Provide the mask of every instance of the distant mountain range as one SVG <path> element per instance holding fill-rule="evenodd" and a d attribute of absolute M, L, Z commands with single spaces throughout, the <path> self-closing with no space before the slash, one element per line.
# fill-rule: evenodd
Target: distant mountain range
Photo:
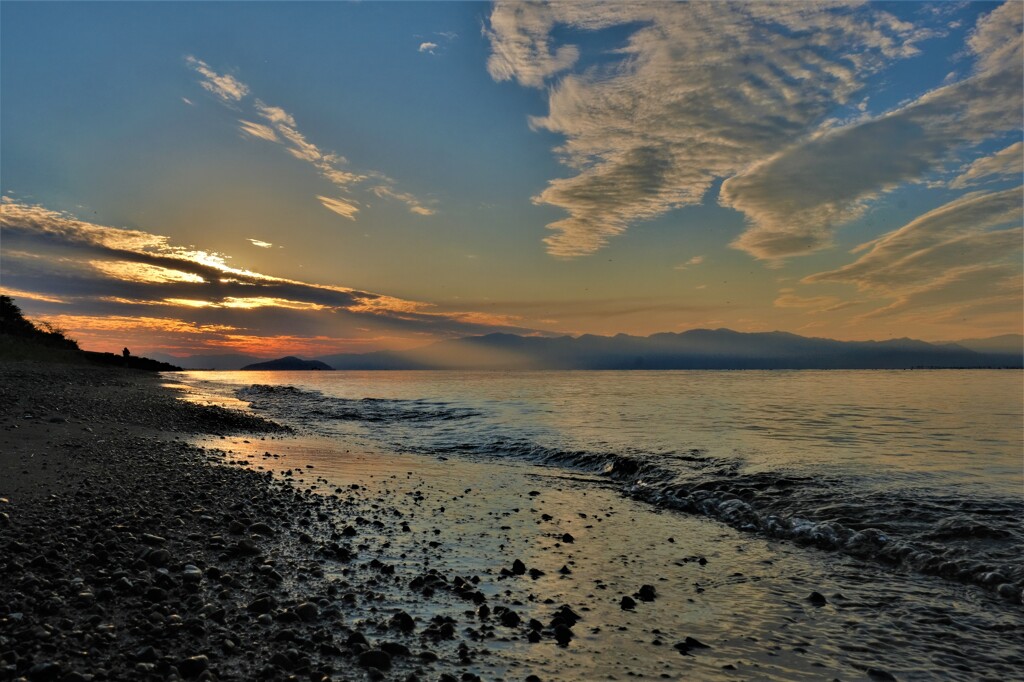
<path fill-rule="evenodd" d="M 442 341 L 412 350 L 330 355 L 315 358 L 333 369 L 356 370 L 441 369 L 521 370 L 550 369 L 608 370 L 613 369 L 872 369 L 1024 367 L 1024 335 L 1011 335 L 933 344 L 913 339 L 855 342 L 805 337 L 785 332 L 743 333 L 725 329 L 700 329 L 679 333 L 659 333 L 646 337 L 630 336 L 530 337 L 508 334 L 493 334 Z M 266 359 L 240 355 L 203 355 L 182 357 L 150 355 L 191 369 L 231 369 L 250 368 Z M 283 358 L 273 363 L 288 361 L 308 362 L 294 358 Z"/>
<path fill-rule="evenodd" d="M 315 360 L 303 360 L 294 356 L 288 356 L 278 359 L 250 364 L 242 367 L 242 370 L 331 370 L 334 368 L 323 362 Z"/>

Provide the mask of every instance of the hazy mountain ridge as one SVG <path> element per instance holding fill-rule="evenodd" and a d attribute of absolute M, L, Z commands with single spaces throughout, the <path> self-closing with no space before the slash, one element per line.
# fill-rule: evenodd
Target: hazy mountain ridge
<path fill-rule="evenodd" d="M 663 332 L 644 337 L 621 334 L 613 336 L 583 335 L 579 337 L 531 337 L 500 333 L 443 341 L 407 351 L 380 351 L 357 354 L 345 353 L 326 355 L 315 358 L 335 369 L 368 370 L 437 369 L 714 369 L 904 369 L 922 367 L 1024 367 L 1024 336 L 1012 334 L 988 338 L 936 343 L 907 338 L 879 341 L 843 341 L 779 332 L 742 333 L 727 329 L 697 329 L 679 333 Z M 236 354 L 179 357 L 150 353 L 154 357 L 191 369 L 235 370 L 273 360 Z"/>
<path fill-rule="evenodd" d="M 361 354 L 336 354 L 318 358 L 339 369 L 791 369 L 903 369 L 919 367 L 1021 367 L 1024 362 L 1020 353 L 989 353 L 951 344 L 939 345 L 908 338 L 880 341 L 851 342 L 801 336 L 786 332 L 743 333 L 727 329 L 698 329 L 679 333 L 665 332 L 643 337 L 621 334 L 611 337 L 588 335 L 577 337 L 527 337 L 509 334 L 495 334 L 444 341 L 410 351 L 383 351 Z"/>
<path fill-rule="evenodd" d="M 322 370 L 329 371 L 335 369 L 327 363 L 316 360 L 306 360 L 293 356 L 287 356 L 272 360 L 250 364 L 242 367 L 241 370 Z"/>

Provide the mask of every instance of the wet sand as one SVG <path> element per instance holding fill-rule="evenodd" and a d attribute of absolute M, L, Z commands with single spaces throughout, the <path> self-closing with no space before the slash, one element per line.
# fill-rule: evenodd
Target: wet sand
<path fill-rule="evenodd" d="M 599 477 L 575 476 L 554 468 L 360 451 L 304 434 L 292 434 L 254 415 L 181 401 L 155 377 L 105 370 L 7 364 L 0 373 L 0 680 L 199 679 L 591 680 L 604 679 L 1012 679 L 1024 662 L 1015 646 L 1021 619 L 985 594 L 962 588 L 951 601 L 948 586 L 915 576 L 883 575 L 867 564 L 744 535 L 713 521 L 656 510 L 623 496 Z M 963 641 L 986 641 L 985 649 L 964 647 Z"/>

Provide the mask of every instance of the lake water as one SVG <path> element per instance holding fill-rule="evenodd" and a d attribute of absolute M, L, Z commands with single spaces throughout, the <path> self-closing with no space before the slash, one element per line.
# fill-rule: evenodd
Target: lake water
<path fill-rule="evenodd" d="M 1024 374 L 1012 371 L 675 371 L 669 372 L 185 372 L 179 377 L 208 399 L 241 400 L 268 417 L 369 452 L 416 454 L 434 458 L 513 459 L 599 475 L 617 483 L 624 493 L 655 506 L 714 518 L 744 533 L 814 547 L 876 563 L 881 569 L 937 576 L 949 582 L 983 589 L 1019 605 L 1024 584 L 1024 479 L 1021 474 L 1024 433 Z"/>

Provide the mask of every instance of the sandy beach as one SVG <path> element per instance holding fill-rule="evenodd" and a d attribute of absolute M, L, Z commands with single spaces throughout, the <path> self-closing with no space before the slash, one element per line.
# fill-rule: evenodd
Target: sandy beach
<path fill-rule="evenodd" d="M 520 463 L 492 464 L 428 456 L 370 453 L 270 422 L 250 412 L 226 409 L 170 387 L 160 375 L 59 365 L 6 364 L 1 370 L 2 440 L 0 467 L 0 680 L 197 679 L 593 680 L 600 679 L 974 679 L 1019 670 L 1020 656 L 1012 644 L 1021 626 L 1008 610 L 977 608 L 986 595 L 964 591 L 962 604 L 900 584 L 901 578 L 874 581 L 870 565 L 745 535 L 714 521 L 655 509 L 623 495 L 603 477 Z M 963 641 L 989 641 L 986 651 L 949 647 L 951 623 Z"/>

